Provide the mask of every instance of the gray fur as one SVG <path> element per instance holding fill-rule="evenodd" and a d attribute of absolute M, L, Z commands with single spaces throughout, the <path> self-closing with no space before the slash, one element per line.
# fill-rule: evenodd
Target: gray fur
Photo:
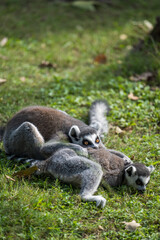
<path fill-rule="evenodd" d="M 154 170 L 153 167 L 147 167 L 143 164 L 137 163 L 133 164 L 133 163 L 125 165 L 124 159 L 112 153 L 103 147 L 96 149 L 91 148 L 85 149 L 78 145 L 74 144 L 70 145 L 66 143 L 54 143 L 50 142 L 44 144 L 41 150 L 45 159 L 46 156 L 48 158 L 45 160 L 35 160 L 31 159 L 26 161 L 31 163 L 31 166 L 37 166 L 38 168 L 36 174 L 48 174 L 66 183 L 79 186 L 81 199 L 85 201 L 96 201 L 97 206 L 105 207 L 106 201 L 102 196 L 95 196 L 93 195 L 101 182 L 104 187 L 110 186 L 113 187 L 121 186 L 122 184 L 126 184 L 133 187 L 138 190 L 143 191 L 145 190 L 150 178 L 150 173 Z M 141 186 L 136 183 L 137 179 L 141 181 Z M 88 151 L 88 158 L 83 156 L 87 156 L 86 151 Z"/>
<path fill-rule="evenodd" d="M 55 147 L 52 148 L 53 152 L 51 156 L 44 161 L 38 160 L 30 160 L 32 166 L 37 166 L 38 168 L 36 174 L 40 175 L 41 174 L 48 174 L 55 178 L 57 178 L 64 182 L 80 187 L 80 196 L 83 201 L 95 201 L 97 206 L 104 207 L 106 203 L 106 199 L 101 196 L 93 195 L 97 189 L 101 181 L 103 174 L 102 168 L 99 164 L 88 159 L 82 156 L 78 156 L 76 152 L 72 149 L 70 149 L 70 144 L 67 148 L 65 144 L 61 144 L 61 147 L 54 145 Z M 44 155 L 48 155 L 49 151 L 51 154 L 51 146 L 47 144 L 44 147 L 43 151 Z M 77 151 L 79 147 L 81 152 L 81 147 L 77 144 Z"/>

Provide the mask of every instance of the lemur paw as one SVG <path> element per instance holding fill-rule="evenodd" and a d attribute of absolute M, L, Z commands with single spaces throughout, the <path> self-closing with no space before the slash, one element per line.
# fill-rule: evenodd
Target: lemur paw
<path fill-rule="evenodd" d="M 86 157 L 88 157 L 88 152 L 87 148 L 84 148 L 79 145 L 76 145 L 74 144 L 73 150 L 79 155 Z"/>
<path fill-rule="evenodd" d="M 132 164 L 133 162 L 130 158 L 126 157 L 123 157 L 124 163 L 124 165 Z"/>
<path fill-rule="evenodd" d="M 99 207 L 104 208 L 106 204 L 106 199 L 101 196 L 95 196 L 96 206 Z"/>

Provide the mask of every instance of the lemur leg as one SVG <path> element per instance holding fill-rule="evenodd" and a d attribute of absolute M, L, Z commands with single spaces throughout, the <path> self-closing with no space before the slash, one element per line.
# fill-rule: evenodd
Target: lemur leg
<path fill-rule="evenodd" d="M 39 161 L 35 164 L 38 168 L 37 174 L 41 174 L 46 173 L 50 174 L 55 178 L 57 178 L 66 183 L 72 184 L 75 185 L 80 185 L 81 190 L 80 191 L 80 195 L 83 201 L 95 201 L 97 206 L 105 207 L 106 201 L 102 196 L 93 196 L 94 193 L 97 189 L 101 181 L 103 173 L 100 165 L 84 157 L 77 156 L 77 154 L 73 150 L 65 148 L 62 148 L 45 161 Z"/>
<path fill-rule="evenodd" d="M 103 208 L 104 207 L 106 203 L 106 199 L 99 195 L 93 196 L 93 195 L 97 189 L 102 179 L 103 173 L 102 169 L 101 169 L 100 165 L 96 164 L 93 161 L 89 169 L 87 169 L 82 173 L 81 180 L 82 180 L 81 184 L 81 188 L 80 195 L 83 201 L 95 201 L 97 207 L 100 206 Z"/>
<path fill-rule="evenodd" d="M 7 136 L 4 136 L 4 146 L 5 150 L 8 154 L 17 155 L 15 156 L 34 158 L 43 159 L 42 155 L 40 151 L 40 150 L 44 143 L 44 140 L 42 136 L 38 130 L 32 123 L 28 122 L 23 122 L 18 128 L 11 132 L 11 134 Z"/>
<path fill-rule="evenodd" d="M 74 150 L 77 154 L 83 156 L 87 157 L 88 155 L 88 153 L 87 148 L 84 148 L 79 145 L 71 143 L 67 143 L 59 142 L 52 140 L 48 142 L 47 142 L 43 145 L 41 149 L 41 153 L 45 156 L 48 157 L 55 153 L 58 149 L 62 148 L 66 148 Z"/>

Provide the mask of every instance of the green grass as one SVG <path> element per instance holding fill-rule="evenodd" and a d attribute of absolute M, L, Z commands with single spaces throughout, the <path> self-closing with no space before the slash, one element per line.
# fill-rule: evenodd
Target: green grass
<path fill-rule="evenodd" d="M 104 189 L 100 186 L 97 194 L 102 194 L 107 200 L 106 206 L 103 210 L 97 209 L 94 203 L 83 203 L 77 195 L 79 190 L 49 178 L 37 178 L 33 176 L 29 179 L 17 179 L 15 183 L 5 177 L 10 176 L 20 168 L 7 160 L 3 150 L 0 154 L 0 185 L 1 189 L 0 198 L 0 239 L 80 239 L 150 239 L 155 240 L 160 239 L 160 163 L 159 159 L 160 149 L 159 131 L 160 115 L 159 107 L 160 103 L 160 53 L 158 44 L 154 42 L 148 45 L 140 52 L 129 51 L 130 46 L 137 43 L 139 38 L 145 39 L 147 33 L 143 23 L 146 19 L 154 24 L 155 17 L 159 15 L 159 0 L 147 2 L 143 0 L 133 1 L 123 1 L 115 0 L 112 5 L 103 5 L 97 11 L 93 12 L 73 7 L 68 4 L 57 4 L 52 1 L 32 1 L 8 0 L 1 3 L 0 12 L 0 40 L 7 36 L 8 40 L 5 46 L 0 47 L 0 77 L 8 80 L 0 88 L 0 124 L 3 125 L 17 111 L 27 105 L 42 105 L 54 107 L 66 111 L 71 115 L 87 122 L 89 106 L 93 100 L 101 98 L 106 99 L 112 108 L 108 119 L 111 124 L 125 130 L 123 137 L 117 134 L 112 129 L 104 140 L 106 147 L 116 149 L 125 153 L 135 161 L 139 161 L 148 165 L 152 164 L 156 167 L 145 195 L 140 195 L 125 186 L 117 189 Z M 151 82 L 130 82 L 129 77 L 135 74 L 139 74 L 149 70 L 155 74 L 155 79 Z M 134 232 L 127 232 L 122 222 L 136 220 L 142 226 Z M 93 64 L 93 58 L 101 53 L 105 54 L 107 58 L 106 64 Z M 57 65 L 56 69 L 42 69 L 37 66 L 44 60 L 46 60 Z M 127 98 L 130 91 L 140 98 L 136 102 Z M 120 40 L 120 34 L 127 34 L 127 40 Z M 25 82 L 20 81 L 25 76 Z M 130 127 L 133 132 L 128 132 Z"/>

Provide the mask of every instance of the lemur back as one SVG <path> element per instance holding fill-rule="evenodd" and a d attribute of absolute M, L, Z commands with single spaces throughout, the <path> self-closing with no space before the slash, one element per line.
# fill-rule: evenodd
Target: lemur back
<path fill-rule="evenodd" d="M 18 128 L 21 124 L 25 122 L 29 122 L 35 125 L 36 126 L 43 137 L 45 141 L 45 142 L 49 140 L 53 137 L 56 132 L 63 131 L 64 134 L 68 135 L 70 128 L 74 125 L 78 126 L 81 131 L 86 129 L 87 131 L 88 129 L 88 133 L 92 132 L 96 132 L 94 130 L 83 122 L 79 120 L 72 117 L 64 112 L 52 108 L 40 106 L 31 106 L 23 109 L 13 116 L 8 122 L 6 127 L 6 131 L 5 136 L 9 135 L 11 131 L 13 131 Z"/>
<path fill-rule="evenodd" d="M 23 109 L 13 116 L 11 120 L 9 120 L 5 128 L 3 139 L 4 146 L 6 153 L 16 155 L 16 156 L 37 158 L 40 159 L 43 157 L 40 152 L 40 150 L 44 143 L 57 137 L 57 132 L 61 131 L 61 132 L 67 136 L 67 141 L 86 147 L 94 147 L 98 148 L 100 140 L 97 130 L 87 125 L 83 122 L 70 116 L 64 112 L 54 109 L 46 107 L 38 106 L 32 106 Z"/>
<path fill-rule="evenodd" d="M 140 191 L 145 191 L 146 187 L 149 182 L 150 178 L 150 174 L 154 171 L 154 167 L 152 165 L 148 167 L 141 163 L 133 163 L 128 157 L 127 161 L 123 156 L 121 157 L 116 154 L 120 152 L 118 152 L 114 150 L 111 150 L 101 147 L 98 149 L 94 149 L 88 148 L 88 152 L 90 157 L 94 159 L 95 161 L 101 165 L 103 172 L 103 174 L 102 183 L 104 187 L 108 186 L 115 187 L 123 185 L 121 184 L 126 184 Z"/>

